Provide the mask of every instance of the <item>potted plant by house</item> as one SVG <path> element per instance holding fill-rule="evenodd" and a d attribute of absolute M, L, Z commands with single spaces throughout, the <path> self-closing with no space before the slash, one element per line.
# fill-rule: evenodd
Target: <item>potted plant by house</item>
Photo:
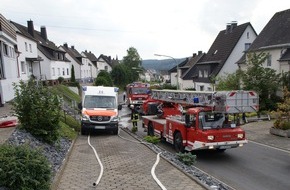
<path fill-rule="evenodd" d="M 284 87 L 283 94 L 284 94 L 283 101 L 277 105 L 278 107 L 277 111 L 274 113 L 276 116 L 276 122 L 275 120 L 274 125 L 271 129 L 270 127 L 270 133 L 276 135 L 286 137 L 290 137 L 290 93 L 286 87 Z"/>

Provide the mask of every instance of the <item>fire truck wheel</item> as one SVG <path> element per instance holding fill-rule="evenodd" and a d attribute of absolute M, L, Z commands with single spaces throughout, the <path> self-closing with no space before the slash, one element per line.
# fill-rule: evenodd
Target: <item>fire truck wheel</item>
<path fill-rule="evenodd" d="M 151 121 L 148 125 L 147 135 L 150 136 L 154 136 L 154 128 L 152 123 Z"/>
<path fill-rule="evenodd" d="M 222 153 L 226 151 L 226 149 L 221 149 L 217 148 L 216 151 L 220 153 Z"/>
<path fill-rule="evenodd" d="M 174 136 L 174 146 L 176 151 L 178 152 L 182 152 L 182 153 L 184 152 L 184 148 L 185 148 L 183 145 L 183 141 L 182 136 L 180 132 L 177 132 Z"/>

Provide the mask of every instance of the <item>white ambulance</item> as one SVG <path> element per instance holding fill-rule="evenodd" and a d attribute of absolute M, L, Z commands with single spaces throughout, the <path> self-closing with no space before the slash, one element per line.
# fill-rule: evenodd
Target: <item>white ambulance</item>
<path fill-rule="evenodd" d="M 86 135 L 94 131 L 112 131 L 116 136 L 118 133 L 118 121 L 119 123 L 118 110 L 122 110 L 122 105 L 118 105 L 118 88 L 114 87 L 94 86 L 82 86 L 82 101 L 79 107 L 81 110 L 82 117 L 81 118 L 81 134 Z"/>

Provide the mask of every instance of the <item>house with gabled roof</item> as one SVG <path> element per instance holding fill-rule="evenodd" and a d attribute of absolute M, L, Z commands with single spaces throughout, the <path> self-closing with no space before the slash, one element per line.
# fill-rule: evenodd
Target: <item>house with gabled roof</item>
<path fill-rule="evenodd" d="M 53 42 L 48 39 L 47 34 L 46 27 L 42 26 L 39 31 L 34 30 L 34 26 L 33 21 L 29 20 L 27 23 L 27 27 L 21 25 L 14 22 L 15 27 L 25 35 L 29 34 L 33 39 L 37 41 L 37 57 L 34 57 L 25 59 L 27 65 L 31 64 L 31 73 L 37 80 L 41 80 L 49 82 L 51 84 L 58 84 L 58 77 L 63 77 L 65 81 L 70 81 L 70 71 L 71 65 L 69 60 L 65 56 L 65 51 L 59 49 Z"/>
<path fill-rule="evenodd" d="M 22 26 L 12 21 L 10 21 L 16 32 L 17 40 L 17 45 L 19 54 L 18 58 L 19 78 L 24 81 L 27 81 L 32 75 L 34 77 L 33 72 L 39 64 L 38 62 L 42 61 L 42 58 L 38 56 L 37 44 L 37 40 L 29 34 L 27 30 Z"/>
<path fill-rule="evenodd" d="M 194 53 L 192 57 L 186 59 L 186 62 L 184 66 L 180 67 L 179 66 L 181 74 L 180 75 L 180 89 L 192 89 L 194 88 L 193 83 L 193 78 L 192 78 L 194 71 L 196 63 L 201 60 L 204 55 L 205 57 L 205 53 L 201 52 L 203 51 L 198 51 L 198 54 Z"/>
<path fill-rule="evenodd" d="M 64 45 L 59 46 L 59 50 L 60 49 L 66 52 L 65 56 L 70 62 L 72 66 L 73 64 L 74 70 L 74 72 L 76 81 L 81 81 L 82 76 L 81 75 L 81 68 L 83 64 L 83 57 L 74 47 L 74 46 L 69 47 L 67 43 L 62 44 Z"/>
<path fill-rule="evenodd" d="M 104 70 L 108 72 L 111 72 L 113 67 L 112 62 L 111 56 L 107 56 L 102 54 L 98 57 L 97 62 L 98 70 L 100 71 Z"/>
<path fill-rule="evenodd" d="M 15 95 L 13 87 L 13 83 L 18 83 L 20 78 L 19 77 L 20 72 L 19 69 L 19 65 L 17 59 L 19 53 L 17 49 L 17 39 L 16 32 L 13 27 L 7 19 L 1 14 L 0 15 L 0 106 L 2 106 L 7 102 L 13 99 Z"/>
<path fill-rule="evenodd" d="M 263 66 L 268 68 L 275 69 L 277 73 L 290 72 L 290 9 L 286 9 L 288 10 L 281 11 L 274 14 L 274 15 L 266 25 L 263 29 L 259 35 L 253 42 L 250 48 L 248 49 L 247 54 L 255 52 L 258 53 L 263 52 L 269 55 L 263 64 Z M 241 61 L 237 64 L 243 69 L 247 68 L 246 62 Z M 247 58 L 245 55 L 245 59 Z"/>
<path fill-rule="evenodd" d="M 91 80 L 94 80 L 97 76 L 99 72 L 97 64 L 97 59 L 95 55 L 90 51 L 89 51 L 86 50 L 81 53 L 82 55 L 82 56 L 86 57 L 89 68 L 89 72 L 90 74 Z"/>
<path fill-rule="evenodd" d="M 233 73 L 238 69 L 238 65 L 236 63 L 243 55 L 246 50 L 250 47 L 252 43 L 256 38 L 257 34 L 252 26 L 249 22 L 239 25 L 235 22 L 233 22 L 229 24 L 228 23 L 225 30 L 220 31 L 218 35 L 207 53 L 196 63 L 192 69 L 191 76 L 193 80 L 193 87 L 198 91 L 210 91 L 214 90 L 213 79 L 220 77 Z"/>

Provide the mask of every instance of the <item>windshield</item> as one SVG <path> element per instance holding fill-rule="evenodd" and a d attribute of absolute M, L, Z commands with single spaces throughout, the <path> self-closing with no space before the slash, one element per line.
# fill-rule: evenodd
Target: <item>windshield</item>
<path fill-rule="evenodd" d="M 132 94 L 148 94 L 148 90 L 150 89 L 147 88 L 132 88 L 131 91 Z"/>
<path fill-rule="evenodd" d="M 199 115 L 199 125 L 200 125 L 202 129 L 211 129 L 222 128 L 223 124 L 224 124 L 225 118 L 223 113 L 219 113 L 205 112 L 201 112 Z"/>
<path fill-rule="evenodd" d="M 88 108 L 86 109 L 93 108 L 114 108 L 114 110 L 117 106 L 116 105 L 116 100 L 114 96 L 102 96 L 86 95 L 84 101 L 84 108 Z"/>

